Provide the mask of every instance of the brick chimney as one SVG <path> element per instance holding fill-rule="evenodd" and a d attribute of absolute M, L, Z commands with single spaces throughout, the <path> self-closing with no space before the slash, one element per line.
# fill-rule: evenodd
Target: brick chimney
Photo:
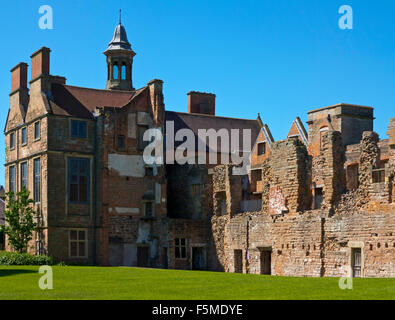
<path fill-rule="evenodd" d="M 389 145 L 393 148 L 395 148 L 395 118 L 391 118 L 390 120 L 390 124 L 389 125 L 387 135 L 388 133 L 389 139 Z"/>
<path fill-rule="evenodd" d="M 216 95 L 211 93 L 207 93 L 192 91 L 187 94 L 188 96 L 188 113 L 194 113 L 211 115 L 215 116 L 215 103 Z"/>
<path fill-rule="evenodd" d="M 27 87 L 27 70 L 28 66 L 25 62 L 21 62 L 13 68 L 11 70 L 11 91 L 10 95 L 13 99 L 17 105 L 21 105 L 26 108 L 28 104 L 29 98 L 29 91 Z"/>
<path fill-rule="evenodd" d="M 50 54 L 51 50 L 49 48 L 43 47 L 42 48 L 38 50 L 31 55 L 31 81 L 33 81 L 37 78 L 42 75 L 49 75 L 50 73 Z"/>

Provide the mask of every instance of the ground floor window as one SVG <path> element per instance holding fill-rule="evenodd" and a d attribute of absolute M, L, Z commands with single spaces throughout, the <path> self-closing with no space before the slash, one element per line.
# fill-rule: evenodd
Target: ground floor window
<path fill-rule="evenodd" d="M 187 242 L 185 238 L 176 238 L 175 241 L 175 257 L 178 259 L 186 259 L 187 257 L 187 246 L 186 244 Z"/>
<path fill-rule="evenodd" d="M 85 230 L 69 230 L 69 257 L 72 258 L 86 258 L 87 256 L 87 231 Z"/>

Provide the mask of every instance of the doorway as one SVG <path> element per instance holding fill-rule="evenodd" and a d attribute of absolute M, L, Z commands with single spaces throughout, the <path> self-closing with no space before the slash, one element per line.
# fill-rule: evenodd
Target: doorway
<path fill-rule="evenodd" d="M 352 248 L 351 252 L 352 256 L 351 258 L 352 268 L 352 277 L 356 278 L 360 278 L 361 276 L 361 248 Z"/>
<path fill-rule="evenodd" d="M 234 272 L 237 273 L 243 273 L 243 263 L 242 250 L 234 250 Z"/>
<path fill-rule="evenodd" d="M 167 247 L 163 247 L 162 252 L 162 265 L 164 269 L 168 269 L 168 249 Z"/>
<path fill-rule="evenodd" d="M 149 265 L 149 247 L 145 246 L 142 246 L 137 248 L 137 266 L 140 267 L 148 267 Z"/>
<path fill-rule="evenodd" d="M 271 249 L 262 249 L 260 253 L 260 266 L 261 274 L 264 275 L 271 275 Z"/>
<path fill-rule="evenodd" d="M 203 247 L 193 247 L 192 250 L 192 270 L 205 270 L 205 262 L 204 251 L 205 251 Z"/>

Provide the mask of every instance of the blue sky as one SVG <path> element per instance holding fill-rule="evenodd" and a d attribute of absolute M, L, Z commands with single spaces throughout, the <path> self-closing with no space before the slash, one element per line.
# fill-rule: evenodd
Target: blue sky
<path fill-rule="evenodd" d="M 341 0 L 255 0 L 153 0 L 149 1 L 121 0 L 81 1 L 47 0 L 37 1 L 15 0 L 1 2 L 0 37 L 3 46 L 0 52 L 0 127 L 4 128 L 9 103 L 10 81 L 10 69 L 22 60 L 30 64 L 30 54 L 42 46 L 51 47 L 51 74 L 66 76 L 68 84 L 104 89 L 106 79 L 105 50 L 118 20 L 118 9 L 123 8 L 123 22 L 136 55 L 133 74 L 135 87 L 141 87 L 154 77 L 165 81 L 164 91 L 166 108 L 170 110 L 187 111 L 187 92 L 193 90 L 217 93 L 217 115 L 255 119 L 259 111 L 264 122 L 269 125 L 276 140 L 285 138 L 293 119 L 299 115 L 305 123 L 309 110 L 342 102 L 374 106 L 375 110 L 375 130 L 384 140 L 390 117 L 395 117 L 395 1 L 391 0 Z M 354 30 L 342 30 L 338 27 L 339 7 L 346 4 L 352 6 L 354 13 Z M 38 10 L 41 5 L 51 5 L 54 12 L 54 30 L 41 30 L 38 26 L 39 15 Z M 0 184 L 4 184 L 4 137 L 0 141 Z"/>

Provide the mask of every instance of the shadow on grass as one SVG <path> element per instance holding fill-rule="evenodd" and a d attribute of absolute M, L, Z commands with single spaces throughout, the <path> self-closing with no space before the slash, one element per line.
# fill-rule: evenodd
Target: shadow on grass
<path fill-rule="evenodd" d="M 4 277 L 16 275 L 21 274 L 33 273 L 37 273 L 36 271 L 30 270 L 21 269 L 17 270 L 0 270 L 0 277 Z"/>

